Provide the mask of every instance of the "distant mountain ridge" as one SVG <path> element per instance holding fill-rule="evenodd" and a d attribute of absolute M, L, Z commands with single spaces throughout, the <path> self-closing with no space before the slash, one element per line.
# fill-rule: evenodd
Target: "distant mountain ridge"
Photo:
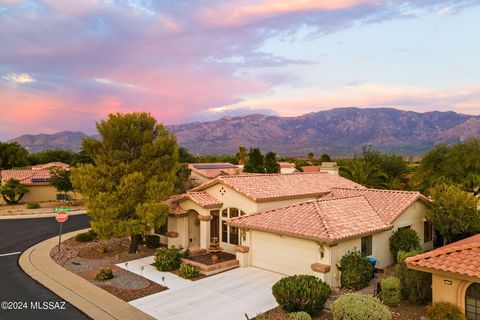
<path fill-rule="evenodd" d="M 480 136 L 480 117 L 451 112 L 430 112 L 422 113 L 386 108 L 340 108 L 292 117 L 267 116 L 258 114 L 235 117 L 226 117 L 215 121 L 190 123 L 186 124 L 166 126 L 166 128 L 175 134 L 180 145 L 197 154 L 230 154 L 235 152 L 239 146 L 259 147 L 264 151 L 272 150 L 280 155 L 304 155 L 310 152 L 337 155 L 350 155 L 367 145 L 371 145 L 380 150 L 414 155 L 423 153 L 434 145 L 440 143 L 453 143 Z M 10 140 L 18 142 L 33 152 L 48 149 L 59 148 L 77 151 L 81 149 L 81 141 L 86 135 L 81 132 L 72 132 L 66 131 L 50 135 L 26 135 Z"/>

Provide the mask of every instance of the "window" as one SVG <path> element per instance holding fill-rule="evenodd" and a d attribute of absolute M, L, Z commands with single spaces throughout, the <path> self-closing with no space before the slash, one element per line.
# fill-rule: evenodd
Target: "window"
<path fill-rule="evenodd" d="M 476 283 L 473 283 L 467 288 L 465 296 L 465 310 L 466 318 L 469 320 L 476 320 L 480 319 L 480 284 Z"/>
<path fill-rule="evenodd" d="M 239 243 L 239 229 L 236 227 L 230 227 L 230 244 L 238 245 Z"/>
<path fill-rule="evenodd" d="M 222 221 L 222 242 L 228 242 L 228 227 L 225 221 Z"/>
<path fill-rule="evenodd" d="M 371 236 L 362 237 L 361 240 L 361 253 L 366 256 L 368 256 L 372 255 L 372 236 L 370 235 Z"/>
<path fill-rule="evenodd" d="M 433 226 L 431 222 L 429 221 L 424 221 L 424 242 L 428 242 L 433 240 Z"/>
<path fill-rule="evenodd" d="M 224 209 L 222 212 L 222 217 L 228 218 L 228 209 Z"/>
<path fill-rule="evenodd" d="M 230 216 L 229 216 L 230 218 L 237 217 L 238 217 L 239 214 L 239 210 L 235 208 L 230 208 Z"/>
<path fill-rule="evenodd" d="M 166 236 L 168 229 L 168 224 L 166 223 L 154 231 L 156 234 Z"/>

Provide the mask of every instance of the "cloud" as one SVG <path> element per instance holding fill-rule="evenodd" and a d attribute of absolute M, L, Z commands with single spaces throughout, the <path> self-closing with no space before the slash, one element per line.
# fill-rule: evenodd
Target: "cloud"
<path fill-rule="evenodd" d="M 449 7 L 445 7 L 437 11 L 437 14 L 440 15 L 444 15 L 448 13 L 449 13 L 450 9 Z"/>
<path fill-rule="evenodd" d="M 11 83 L 16 84 L 24 84 L 31 83 L 35 81 L 36 81 L 30 74 L 26 73 L 17 74 L 13 73 L 10 73 L 2 77 L 5 80 Z"/>

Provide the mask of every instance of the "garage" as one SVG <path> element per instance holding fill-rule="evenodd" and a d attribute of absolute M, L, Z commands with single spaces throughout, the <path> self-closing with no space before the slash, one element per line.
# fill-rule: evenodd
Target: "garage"
<path fill-rule="evenodd" d="M 256 267 L 267 270 L 276 272 L 287 275 L 300 274 L 312 274 L 311 265 L 317 261 L 319 253 L 319 247 L 315 242 L 286 236 L 279 235 L 252 230 L 251 233 L 251 264 Z"/>

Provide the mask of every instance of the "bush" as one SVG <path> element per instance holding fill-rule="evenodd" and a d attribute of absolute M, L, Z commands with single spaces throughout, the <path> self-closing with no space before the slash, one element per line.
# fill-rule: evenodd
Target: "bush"
<path fill-rule="evenodd" d="M 402 297 L 412 303 L 417 304 L 423 304 L 431 301 L 432 293 L 431 287 L 432 283 L 432 278 L 431 274 L 420 271 L 408 269 L 404 261 L 408 257 L 413 256 L 418 254 L 417 250 L 409 252 L 399 251 L 397 257 L 398 264 L 396 266 L 396 275 L 400 281 Z"/>
<path fill-rule="evenodd" d="M 182 257 L 179 249 L 175 248 L 158 248 L 156 251 L 154 265 L 158 270 L 163 271 L 170 271 L 175 270 L 179 268 L 181 263 L 180 258 Z"/>
<path fill-rule="evenodd" d="M 447 302 L 441 302 L 428 306 L 426 311 L 428 316 L 430 320 L 465 320 L 465 317 L 461 310 L 455 305 Z"/>
<path fill-rule="evenodd" d="M 421 249 L 420 244 L 420 239 L 416 231 L 412 229 L 408 228 L 402 228 L 404 229 L 399 229 L 395 231 L 392 235 L 389 240 L 390 244 L 390 250 L 396 260 L 399 251 L 403 251 L 407 252 Z"/>
<path fill-rule="evenodd" d="M 113 273 L 111 269 L 109 268 L 103 268 L 96 274 L 95 279 L 98 281 L 103 281 L 114 278 L 113 277 Z"/>
<path fill-rule="evenodd" d="M 366 257 L 362 256 L 359 251 L 351 251 L 346 254 L 340 259 L 340 265 L 336 267 L 341 271 L 340 281 L 342 287 L 354 290 L 359 290 L 363 288 L 368 286 L 370 282 L 373 270 L 372 264 L 368 261 Z"/>
<path fill-rule="evenodd" d="M 31 202 L 27 204 L 26 207 L 28 209 L 37 209 L 41 207 L 39 203 L 37 202 Z"/>
<path fill-rule="evenodd" d="M 401 291 L 400 280 L 395 277 L 387 277 L 389 278 L 382 279 L 380 283 L 381 290 L 380 293 L 380 298 L 382 302 L 388 306 L 394 307 L 399 305 L 401 300 Z"/>
<path fill-rule="evenodd" d="M 157 235 L 146 235 L 145 238 L 145 243 L 146 247 L 151 249 L 155 249 L 160 247 L 160 237 Z"/>
<path fill-rule="evenodd" d="M 258 313 L 255 318 L 255 320 L 266 320 L 266 317 L 264 313 Z"/>
<path fill-rule="evenodd" d="M 289 314 L 289 320 L 312 320 L 312 318 L 308 313 L 301 311 L 299 312 L 294 312 Z"/>
<path fill-rule="evenodd" d="M 92 237 L 97 238 L 97 233 L 92 229 L 91 228 L 88 232 Z"/>
<path fill-rule="evenodd" d="M 199 276 L 200 272 L 199 268 L 190 264 L 182 263 L 180 266 L 179 272 L 179 276 L 186 279 L 190 279 Z"/>
<path fill-rule="evenodd" d="M 332 311 L 334 320 L 362 320 L 366 319 L 373 320 L 390 320 L 392 316 L 390 310 L 378 299 L 371 296 L 356 294 L 346 294 L 341 296 L 333 302 Z"/>
<path fill-rule="evenodd" d="M 293 312 L 304 311 L 312 315 L 315 315 L 322 311 L 325 303 L 330 295 L 330 287 L 317 277 L 309 275 L 293 275 L 295 276 L 285 277 L 278 281 L 272 288 L 272 293 L 279 305 L 285 310 L 289 312 Z"/>
<path fill-rule="evenodd" d="M 90 231 L 88 232 L 80 233 L 75 236 L 75 241 L 80 242 L 88 242 L 93 241 L 95 237 L 94 237 Z"/>

